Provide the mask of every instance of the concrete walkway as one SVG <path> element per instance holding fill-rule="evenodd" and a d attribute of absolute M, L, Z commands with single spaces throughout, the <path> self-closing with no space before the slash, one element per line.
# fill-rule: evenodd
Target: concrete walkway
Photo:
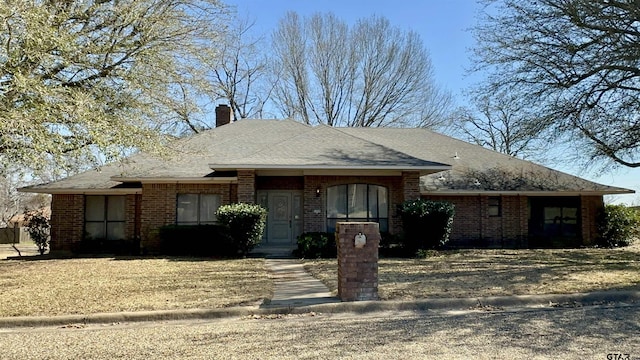
<path fill-rule="evenodd" d="M 273 274 L 274 286 L 274 294 L 270 302 L 265 302 L 260 308 L 270 308 L 295 307 L 340 302 L 338 298 L 333 296 L 327 287 L 319 280 L 314 278 L 306 271 L 301 263 L 295 259 L 273 258 L 267 258 L 265 263 Z"/>

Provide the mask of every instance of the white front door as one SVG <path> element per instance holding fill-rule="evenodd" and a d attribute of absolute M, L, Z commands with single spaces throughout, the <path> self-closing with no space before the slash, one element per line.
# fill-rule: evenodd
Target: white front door
<path fill-rule="evenodd" d="M 258 194 L 259 203 L 268 210 L 267 225 L 264 239 L 265 243 L 271 245 L 291 245 L 295 244 L 297 238 L 302 232 L 303 211 L 302 200 L 302 192 L 296 191 L 268 190 L 270 191 L 260 191 Z"/>

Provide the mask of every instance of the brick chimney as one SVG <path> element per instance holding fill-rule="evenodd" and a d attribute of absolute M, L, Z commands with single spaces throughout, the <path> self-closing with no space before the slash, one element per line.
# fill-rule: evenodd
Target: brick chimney
<path fill-rule="evenodd" d="M 231 110 L 229 106 L 225 104 L 220 104 L 216 107 L 215 111 L 216 117 L 216 127 L 219 127 L 223 125 L 229 124 L 231 121 Z"/>

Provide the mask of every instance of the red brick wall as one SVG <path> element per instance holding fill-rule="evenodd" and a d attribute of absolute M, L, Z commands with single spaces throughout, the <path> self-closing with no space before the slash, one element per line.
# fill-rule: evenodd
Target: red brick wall
<path fill-rule="evenodd" d="M 221 204 L 230 204 L 230 186 L 227 184 L 177 184 L 143 184 L 141 208 L 141 220 L 140 224 L 141 234 L 141 246 L 147 250 L 154 251 L 159 244 L 158 229 L 162 226 L 175 223 L 176 219 L 176 208 L 177 194 L 182 193 L 188 193 L 217 194 L 221 196 Z"/>
<path fill-rule="evenodd" d="M 73 244 L 83 240 L 84 230 L 84 216 L 85 196 L 81 194 L 54 194 L 52 197 L 52 210 L 51 223 L 52 227 L 51 240 L 51 251 L 69 251 L 73 250 Z M 125 195 L 125 236 L 129 239 L 139 236 L 140 222 L 140 195 L 133 194 Z"/>
<path fill-rule="evenodd" d="M 420 198 L 420 177 L 419 172 L 402 172 L 402 182 L 403 200 L 405 201 L 410 200 L 414 200 Z"/>
<path fill-rule="evenodd" d="M 254 170 L 238 170 L 238 175 L 237 173 L 238 181 L 237 192 L 238 202 L 245 203 L 255 203 L 256 178 Z"/>
<path fill-rule="evenodd" d="M 258 176 L 256 179 L 256 190 L 304 190 L 304 176 Z"/>
<path fill-rule="evenodd" d="M 82 240 L 84 228 L 84 196 L 79 194 L 53 194 L 51 204 L 51 239 L 50 246 L 51 252 L 64 251 L 72 251 L 72 244 Z"/>
<path fill-rule="evenodd" d="M 355 183 L 385 186 L 388 190 L 389 202 L 389 231 L 396 234 L 401 231 L 401 222 L 396 210 L 398 204 L 402 203 L 404 199 L 404 195 L 401 177 L 385 176 L 304 176 L 304 232 L 317 231 L 326 231 L 326 192 L 328 187 L 338 185 L 351 184 Z M 320 187 L 320 196 L 316 197 L 316 189 Z M 315 212 L 319 209 L 319 213 Z"/>
<path fill-rule="evenodd" d="M 583 245 L 593 245 L 597 239 L 599 235 L 597 230 L 596 217 L 598 213 L 604 206 L 603 200 L 602 196 L 581 196 L 581 220 Z"/>
<path fill-rule="evenodd" d="M 229 184 L 229 195 L 230 203 L 238 203 L 238 188 L 237 184 Z"/>
<path fill-rule="evenodd" d="M 488 196 L 437 196 L 429 195 L 422 198 L 440 201 L 449 201 L 455 205 L 455 213 L 452 231 L 450 239 L 452 245 L 467 246 L 500 247 L 514 247 L 526 246 L 526 239 L 528 235 L 528 217 L 527 198 L 523 196 L 501 196 L 501 217 L 490 217 L 488 213 Z"/>

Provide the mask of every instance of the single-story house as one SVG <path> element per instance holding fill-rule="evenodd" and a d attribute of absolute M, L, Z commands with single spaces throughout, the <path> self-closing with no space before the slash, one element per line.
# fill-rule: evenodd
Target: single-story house
<path fill-rule="evenodd" d="M 140 153 L 121 161 L 50 183 L 25 187 L 21 191 L 51 194 L 51 251 L 70 251 L 81 241 L 104 241 L 137 239 L 143 249 L 152 252 L 159 246 L 158 229 L 167 224 L 207 224 L 216 222 L 215 211 L 222 204 L 237 202 L 259 203 L 269 210 L 264 245 L 294 245 L 299 234 L 314 231 L 333 231 L 337 221 L 374 221 L 379 223 L 381 231 L 398 234 L 403 230 L 396 208 L 402 201 L 423 198 L 453 202 L 456 212 L 451 237 L 453 245 L 480 247 L 526 247 L 592 244 L 597 237 L 595 222 L 597 212 L 603 207 L 603 195 L 630 193 L 634 191 L 599 184 L 427 130 L 418 128 L 337 128 L 326 126 L 311 126 L 290 120 L 242 120 L 231 123 L 229 106 L 221 105 L 216 110 L 216 128 L 172 142 L 166 155 Z"/>

